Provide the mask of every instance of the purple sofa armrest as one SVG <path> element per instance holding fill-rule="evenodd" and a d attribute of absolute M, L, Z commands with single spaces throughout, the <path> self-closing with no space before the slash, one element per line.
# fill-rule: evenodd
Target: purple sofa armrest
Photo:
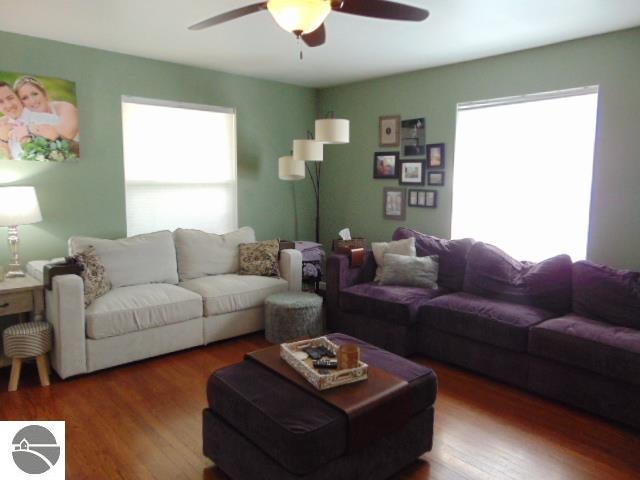
<path fill-rule="evenodd" d="M 349 267 L 349 257 L 345 254 L 333 253 L 329 255 L 326 264 L 326 295 L 328 312 L 331 314 L 337 312 L 339 303 L 339 295 L 341 290 L 356 284 L 370 282 L 375 278 L 376 264 L 371 250 L 365 250 L 362 266 L 355 268 Z"/>

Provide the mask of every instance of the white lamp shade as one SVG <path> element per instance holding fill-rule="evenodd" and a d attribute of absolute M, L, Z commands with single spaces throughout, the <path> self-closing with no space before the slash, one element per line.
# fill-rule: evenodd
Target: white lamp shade
<path fill-rule="evenodd" d="M 349 120 L 343 119 L 328 118 L 326 119 L 317 119 L 315 122 L 315 140 L 323 143 L 332 144 L 344 144 L 349 143 Z"/>
<path fill-rule="evenodd" d="M 305 165 L 303 161 L 294 160 L 293 156 L 284 156 L 279 158 L 279 178 L 282 180 L 287 180 L 291 181 L 296 180 L 300 180 L 305 178 Z"/>
<path fill-rule="evenodd" d="M 298 139 L 293 141 L 293 159 L 301 161 L 323 161 L 323 143 L 313 140 L 302 140 Z"/>
<path fill-rule="evenodd" d="M 331 11 L 331 2 L 328 0 L 269 0 L 267 3 L 267 8 L 280 27 L 289 32 L 303 34 L 312 32 L 320 26 Z"/>
<path fill-rule="evenodd" d="M 16 226 L 40 222 L 42 218 L 40 209 L 36 194 L 35 188 L 31 186 L 11 186 L 7 187 L 0 187 L 0 226 Z"/>

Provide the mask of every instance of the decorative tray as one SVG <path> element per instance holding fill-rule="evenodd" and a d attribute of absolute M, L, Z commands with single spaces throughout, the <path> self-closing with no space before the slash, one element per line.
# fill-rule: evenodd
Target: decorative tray
<path fill-rule="evenodd" d="M 368 365 L 358 360 L 358 366 L 350 369 L 344 369 L 326 370 L 328 373 L 323 374 L 313 367 L 312 360 L 309 356 L 303 360 L 296 357 L 296 354 L 300 355 L 303 350 L 310 347 L 325 347 L 337 356 L 339 346 L 323 336 L 317 338 L 288 343 L 281 344 L 280 349 L 280 356 L 318 390 L 324 390 L 347 384 L 365 380 L 367 376 Z"/>

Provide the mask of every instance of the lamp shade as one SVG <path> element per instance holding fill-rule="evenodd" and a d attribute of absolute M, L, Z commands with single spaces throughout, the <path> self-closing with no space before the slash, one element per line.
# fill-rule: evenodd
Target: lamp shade
<path fill-rule="evenodd" d="M 294 160 L 293 156 L 284 156 L 279 158 L 279 178 L 282 180 L 287 180 L 291 181 L 296 180 L 300 180 L 305 178 L 305 165 L 303 161 Z"/>
<path fill-rule="evenodd" d="M 289 32 L 300 34 L 304 34 L 312 32 L 320 26 L 331 11 L 331 2 L 328 0 L 269 0 L 267 3 L 267 8 L 280 27 Z"/>
<path fill-rule="evenodd" d="M 0 226 L 16 226 L 40 222 L 42 218 L 40 209 L 36 194 L 35 188 L 31 186 L 10 186 L 6 187 L 0 187 Z"/>
<path fill-rule="evenodd" d="M 298 139 L 293 141 L 293 159 L 301 161 L 323 161 L 323 143 L 313 140 L 306 140 Z"/>
<path fill-rule="evenodd" d="M 330 144 L 344 144 L 349 143 L 349 120 L 332 118 L 325 119 L 317 119 L 315 122 L 315 139 L 320 142 Z"/>

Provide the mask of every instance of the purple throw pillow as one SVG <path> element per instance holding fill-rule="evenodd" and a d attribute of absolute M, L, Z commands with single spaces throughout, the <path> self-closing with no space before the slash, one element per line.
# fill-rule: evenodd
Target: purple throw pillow
<path fill-rule="evenodd" d="M 630 328 L 640 329 L 640 273 L 627 270 L 620 270 L 586 261 L 578 261 L 573 266 L 573 311 L 579 315 Z"/>
<path fill-rule="evenodd" d="M 498 248 L 478 241 L 471 248 L 468 254 L 463 291 L 477 295 L 510 302 L 538 307 L 555 313 L 564 314 L 571 310 L 572 261 L 568 255 L 559 255 L 537 263 L 517 261 Z"/>
<path fill-rule="evenodd" d="M 415 239 L 416 255 L 419 257 L 437 255 L 439 259 L 438 286 L 453 291 L 458 291 L 462 290 L 465 273 L 466 261 L 467 253 L 475 241 L 471 239 L 448 240 L 429 235 L 405 227 L 401 227 L 395 230 L 392 238 L 394 241 L 414 237 Z"/>

